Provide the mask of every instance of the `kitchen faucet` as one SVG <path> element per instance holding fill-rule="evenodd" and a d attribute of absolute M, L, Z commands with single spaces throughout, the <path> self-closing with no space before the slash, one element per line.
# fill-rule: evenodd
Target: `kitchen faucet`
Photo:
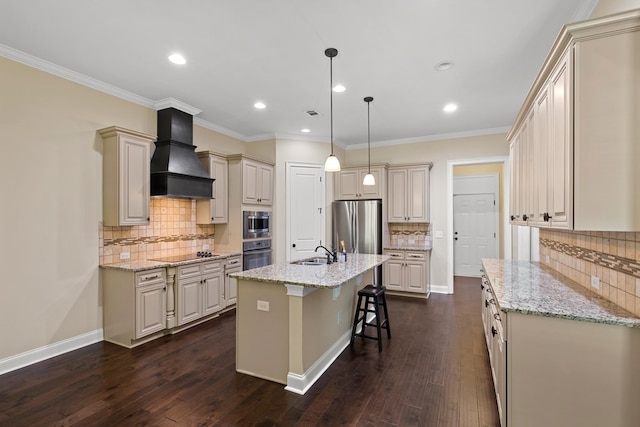
<path fill-rule="evenodd" d="M 327 263 L 330 264 L 333 262 L 337 262 L 337 252 L 334 250 L 333 252 L 328 249 L 322 245 L 320 245 L 315 248 L 314 252 L 316 252 L 320 248 L 324 249 L 327 254 Z"/>

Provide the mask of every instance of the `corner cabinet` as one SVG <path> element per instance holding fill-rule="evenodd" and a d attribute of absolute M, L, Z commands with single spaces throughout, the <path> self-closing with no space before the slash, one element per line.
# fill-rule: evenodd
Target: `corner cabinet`
<path fill-rule="evenodd" d="M 228 163 L 225 156 L 215 153 L 207 151 L 195 153 L 197 154 L 210 177 L 214 179 L 212 191 L 213 200 L 196 200 L 196 224 L 223 224 L 228 222 Z"/>
<path fill-rule="evenodd" d="M 393 223 L 425 223 L 429 222 L 429 175 L 432 164 L 428 164 L 401 166 L 396 166 L 389 168 L 388 177 L 388 222 Z"/>
<path fill-rule="evenodd" d="M 369 173 L 369 167 L 344 168 L 334 176 L 334 188 L 335 200 L 379 199 L 385 199 L 385 195 L 387 172 L 386 166 L 380 166 L 376 165 L 371 167 L 371 173 L 375 179 L 375 185 L 371 186 L 366 186 L 362 184 L 365 176 Z"/>
<path fill-rule="evenodd" d="M 104 336 L 106 341 L 122 345 L 129 348 L 147 341 L 163 334 L 166 324 L 166 313 L 167 290 L 165 268 L 161 268 L 139 272 L 134 272 L 111 269 L 101 269 L 103 281 L 103 312 Z"/>
<path fill-rule="evenodd" d="M 640 193 L 636 190 L 640 177 L 640 151 L 637 147 L 640 124 L 636 108 L 640 101 L 640 72 L 634 52 L 640 44 L 640 9 L 624 13 L 568 25 L 563 28 L 545 61 L 508 136 L 512 168 L 510 218 L 513 224 L 565 229 L 640 232 Z"/>
<path fill-rule="evenodd" d="M 430 252 L 422 251 L 398 250 L 384 250 L 383 253 L 391 257 L 383 266 L 383 283 L 389 293 L 405 294 L 406 293 L 410 296 L 428 297 L 430 292 L 429 279 L 429 256 Z"/>
<path fill-rule="evenodd" d="M 103 223 L 107 226 L 122 226 L 149 225 L 150 201 L 150 146 L 156 137 L 133 131 L 113 126 L 98 131 L 103 140 Z"/>
<path fill-rule="evenodd" d="M 264 205 L 272 205 L 273 201 L 273 165 L 247 159 L 242 159 L 243 204 Z"/>

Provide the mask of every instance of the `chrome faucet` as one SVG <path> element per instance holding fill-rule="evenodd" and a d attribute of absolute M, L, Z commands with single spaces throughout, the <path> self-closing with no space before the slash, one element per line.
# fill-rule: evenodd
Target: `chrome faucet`
<path fill-rule="evenodd" d="M 315 248 L 314 252 L 316 252 L 320 248 L 324 249 L 327 254 L 327 263 L 330 264 L 333 262 L 337 262 L 337 252 L 334 250 L 333 252 L 328 249 L 322 245 L 320 245 Z"/>

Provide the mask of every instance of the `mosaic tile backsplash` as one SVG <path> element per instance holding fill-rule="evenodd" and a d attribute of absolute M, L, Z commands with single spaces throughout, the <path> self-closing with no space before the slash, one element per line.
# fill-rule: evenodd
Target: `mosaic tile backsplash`
<path fill-rule="evenodd" d="M 196 225 L 196 215 L 195 200 L 160 198 L 152 198 L 150 208 L 150 224 L 146 226 L 115 227 L 99 225 L 99 250 L 100 264 L 107 264 L 120 262 L 120 254 L 129 252 L 131 261 L 194 253 L 203 250 L 203 245 L 209 245 L 209 250 L 214 250 L 214 225 Z"/>
<path fill-rule="evenodd" d="M 389 223 L 390 242 L 392 246 L 398 246 L 413 245 L 420 246 L 424 246 L 428 248 L 431 248 L 432 241 L 430 228 L 430 224 L 421 223 L 417 224 L 407 224 Z"/>
<path fill-rule="evenodd" d="M 640 316 L 640 233 L 561 231 L 540 229 L 540 261 L 558 272 L 616 304 L 635 314 Z M 599 277 L 599 290 L 591 286 L 591 275 Z"/>

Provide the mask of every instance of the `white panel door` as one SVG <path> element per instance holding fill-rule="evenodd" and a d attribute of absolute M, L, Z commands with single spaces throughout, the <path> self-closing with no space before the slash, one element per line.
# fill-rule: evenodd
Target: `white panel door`
<path fill-rule="evenodd" d="M 454 195 L 454 274 L 465 276 L 480 276 L 481 258 L 498 258 L 496 224 L 497 208 L 494 194 L 471 194 L 469 195 Z"/>
<path fill-rule="evenodd" d="M 287 185 L 289 189 L 288 211 L 289 217 L 287 221 L 289 229 L 289 262 L 313 256 L 315 248 L 321 244 L 327 246 L 324 241 L 324 223 L 325 219 L 324 204 L 324 192 L 323 171 L 321 165 L 290 165 L 288 172 L 288 181 Z"/>

